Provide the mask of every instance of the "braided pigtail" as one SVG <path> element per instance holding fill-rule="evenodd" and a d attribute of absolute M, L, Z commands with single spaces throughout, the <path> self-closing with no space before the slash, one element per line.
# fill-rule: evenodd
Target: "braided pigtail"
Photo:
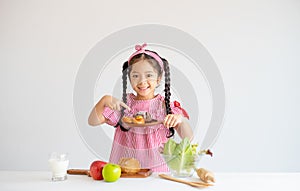
<path fill-rule="evenodd" d="M 122 79 L 123 87 L 122 100 L 126 105 L 127 103 L 127 95 L 126 91 L 127 87 L 127 81 L 128 67 L 128 63 L 127 61 L 123 64 L 122 71 Z M 121 107 L 121 115 L 120 119 L 118 123 L 115 127 L 120 126 L 120 129 L 123 131 L 128 131 L 129 129 L 124 128 L 122 125 L 121 120 L 124 115 L 124 112 L 125 108 L 123 107 Z"/>
<path fill-rule="evenodd" d="M 165 90 L 164 88 L 165 94 L 165 100 L 166 112 L 167 116 L 168 114 L 172 114 L 172 111 L 170 107 L 170 102 L 171 92 L 170 85 L 171 87 L 170 83 L 171 79 L 170 81 L 170 70 L 168 61 L 166 59 L 162 59 L 163 63 L 164 63 L 165 79 Z M 173 136 L 175 132 L 173 127 L 172 127 L 170 128 L 169 129 L 169 135 L 166 137 L 169 138 Z"/>

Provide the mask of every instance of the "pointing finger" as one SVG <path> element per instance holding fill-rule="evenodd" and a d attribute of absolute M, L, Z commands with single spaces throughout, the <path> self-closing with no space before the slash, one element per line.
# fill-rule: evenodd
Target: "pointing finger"
<path fill-rule="evenodd" d="M 132 109 L 130 107 L 123 102 L 120 102 L 120 105 L 126 109 L 130 111 Z"/>
<path fill-rule="evenodd" d="M 120 105 L 116 104 L 116 110 L 119 111 L 120 111 L 121 107 Z"/>

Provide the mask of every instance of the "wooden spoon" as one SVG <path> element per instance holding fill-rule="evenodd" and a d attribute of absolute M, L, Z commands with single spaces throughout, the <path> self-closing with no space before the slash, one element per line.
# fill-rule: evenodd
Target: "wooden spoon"
<path fill-rule="evenodd" d="M 205 183 L 199 182 L 192 182 L 176 178 L 170 176 L 165 174 L 159 174 L 159 177 L 169 180 L 177 182 L 182 183 L 195 187 L 203 187 L 212 186 L 212 184 Z"/>

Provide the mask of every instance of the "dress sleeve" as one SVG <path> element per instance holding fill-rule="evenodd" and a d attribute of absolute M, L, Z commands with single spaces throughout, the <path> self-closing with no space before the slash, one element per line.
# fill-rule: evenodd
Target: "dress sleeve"
<path fill-rule="evenodd" d="M 181 106 L 179 102 L 175 101 L 173 102 L 171 102 L 170 105 L 171 109 L 174 115 L 175 114 L 180 114 L 187 118 L 188 119 L 189 119 L 189 115 L 188 114 Z"/>
<path fill-rule="evenodd" d="M 107 120 L 106 123 L 112 126 L 116 126 L 119 121 L 121 113 L 118 111 L 110 109 L 112 108 L 106 107 L 105 107 L 102 114 L 106 119 Z"/>

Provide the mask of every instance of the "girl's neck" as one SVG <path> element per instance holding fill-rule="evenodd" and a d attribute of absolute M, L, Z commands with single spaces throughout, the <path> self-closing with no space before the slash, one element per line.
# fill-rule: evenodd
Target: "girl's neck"
<path fill-rule="evenodd" d="M 137 100 L 150 100 L 156 97 L 158 95 L 153 95 L 145 97 L 145 96 L 136 95 L 135 98 Z"/>

